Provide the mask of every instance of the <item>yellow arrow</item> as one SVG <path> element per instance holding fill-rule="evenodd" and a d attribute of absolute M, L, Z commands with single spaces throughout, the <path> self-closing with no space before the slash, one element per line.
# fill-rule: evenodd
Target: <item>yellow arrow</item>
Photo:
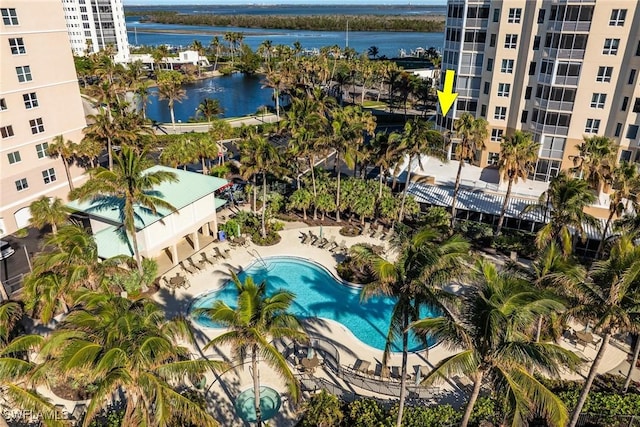
<path fill-rule="evenodd" d="M 437 94 L 443 117 L 446 115 L 456 99 L 459 93 L 453 93 L 453 83 L 455 74 L 455 70 L 446 70 L 444 85 L 444 91 L 437 91 Z"/>

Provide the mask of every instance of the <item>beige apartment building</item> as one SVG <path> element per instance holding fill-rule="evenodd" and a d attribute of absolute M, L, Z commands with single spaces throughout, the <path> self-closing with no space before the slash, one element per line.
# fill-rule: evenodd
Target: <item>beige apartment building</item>
<path fill-rule="evenodd" d="M 541 146 L 534 176 L 534 180 L 547 181 L 561 170 L 572 167 L 577 145 L 587 136 L 602 135 L 612 138 L 620 145 L 619 159 L 637 162 L 640 158 L 640 75 L 640 2 L 633 0 L 448 0 L 445 41 L 443 52 L 442 70 L 456 70 L 455 90 L 460 95 L 446 118 L 438 117 L 442 129 L 452 129 L 452 120 L 466 111 L 489 122 L 489 137 L 484 151 L 478 157 L 478 166 L 484 167 L 498 164 L 501 137 L 517 130 L 528 131 Z"/>
<path fill-rule="evenodd" d="M 50 158 L 47 154 L 47 146 L 58 134 L 77 143 L 82 137 L 82 130 L 86 124 L 61 0 L 0 0 L 1 21 L 0 30 L 0 236 L 12 233 L 28 224 L 30 218 L 29 203 L 42 196 L 66 198 L 69 186 L 61 158 Z M 71 172 L 76 179 L 81 179 L 82 170 L 72 165 Z"/>

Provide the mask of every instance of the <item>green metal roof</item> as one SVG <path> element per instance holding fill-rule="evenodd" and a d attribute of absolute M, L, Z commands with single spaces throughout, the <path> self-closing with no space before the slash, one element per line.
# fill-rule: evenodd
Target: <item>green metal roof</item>
<path fill-rule="evenodd" d="M 181 170 L 159 165 L 155 165 L 142 173 L 161 171 L 173 172 L 177 176 L 178 182 L 163 182 L 154 190 L 160 198 L 174 206 L 178 210 L 212 193 L 227 184 L 227 180 L 198 173 Z M 120 212 L 117 207 L 109 208 L 99 208 L 96 203 L 90 201 L 84 202 L 72 201 L 66 205 L 73 210 L 85 213 L 95 218 L 114 225 L 121 225 Z M 136 228 L 140 230 L 170 214 L 170 210 L 159 208 L 156 216 L 147 210 L 136 206 L 135 211 L 137 216 L 135 220 Z M 216 209 L 224 204 L 226 200 L 215 198 L 215 206 L 211 209 Z"/>

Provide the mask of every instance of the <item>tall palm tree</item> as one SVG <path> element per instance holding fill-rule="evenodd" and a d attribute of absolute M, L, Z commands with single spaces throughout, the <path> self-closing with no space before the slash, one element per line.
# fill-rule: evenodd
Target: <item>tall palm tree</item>
<path fill-rule="evenodd" d="M 279 173 L 282 169 L 281 165 L 282 159 L 280 152 L 268 139 L 262 136 L 254 136 L 246 141 L 241 147 L 241 162 L 246 177 L 260 173 L 262 177 L 263 203 L 261 217 L 261 234 L 264 239 L 267 235 L 266 228 L 267 183 L 267 173 Z"/>
<path fill-rule="evenodd" d="M 333 113 L 331 119 L 331 128 L 332 132 L 329 138 L 329 145 L 336 150 L 335 164 L 339 165 L 340 161 L 344 161 L 347 166 L 351 168 L 355 166 L 355 156 L 363 143 L 365 133 L 373 136 L 376 124 L 375 118 L 370 112 L 362 110 L 360 106 L 348 106 L 348 107 L 336 109 Z M 340 223 L 340 190 L 341 174 L 339 169 L 337 175 L 336 208 L 336 221 Z"/>
<path fill-rule="evenodd" d="M 139 103 L 142 114 L 143 119 L 148 119 L 146 114 L 147 110 L 147 106 L 150 98 L 149 89 L 151 86 L 150 80 L 146 79 L 143 80 L 139 79 L 134 82 L 134 88 L 133 90 L 135 98 Z"/>
<path fill-rule="evenodd" d="M 238 293 L 235 309 L 220 300 L 215 301 L 212 307 L 197 310 L 198 315 L 202 315 L 219 324 L 226 326 L 229 330 L 211 340 L 204 349 L 230 344 L 237 362 L 245 363 L 247 356 L 250 355 L 254 390 L 256 421 L 256 426 L 262 426 L 262 417 L 260 405 L 260 384 L 259 357 L 286 381 L 291 398 L 296 402 L 300 397 L 300 388 L 284 357 L 269 340 L 286 338 L 298 341 L 306 341 L 307 337 L 295 315 L 287 313 L 295 298 L 295 294 L 281 289 L 267 296 L 267 282 L 255 284 L 250 275 L 242 283 L 235 273 L 231 273 Z"/>
<path fill-rule="evenodd" d="M 186 134 L 182 134 L 166 146 L 160 155 L 159 159 L 161 164 L 176 168 L 180 165 L 183 165 L 183 170 L 186 170 L 186 166 L 191 163 L 195 162 L 198 160 L 193 150 L 191 135 Z"/>
<path fill-rule="evenodd" d="M 402 158 L 402 151 L 400 146 L 400 142 L 402 137 L 398 132 L 377 132 L 371 142 L 373 152 L 374 164 L 379 167 L 379 180 L 378 201 L 382 196 L 383 192 L 384 182 L 387 177 L 389 170 L 399 163 Z"/>
<path fill-rule="evenodd" d="M 616 333 L 640 333 L 640 247 L 635 245 L 632 236 L 622 235 L 612 246 L 608 258 L 594 263 L 589 273 L 589 280 L 578 284 L 577 290 L 581 304 L 569 311 L 589 324 L 594 324 L 593 329 L 602 334 L 602 340 L 597 353 L 593 361 L 572 415 L 569 427 L 575 427 L 588 395 L 599 366 L 609 345 L 612 335 Z"/>
<path fill-rule="evenodd" d="M 112 120 L 111 114 L 109 109 L 105 110 L 103 109 L 95 115 L 87 115 L 87 121 L 89 124 L 83 131 L 85 138 L 95 141 L 98 141 L 106 147 L 108 158 L 109 169 L 113 169 L 113 153 L 112 148 L 113 142 L 117 137 L 118 133 L 117 129 Z"/>
<path fill-rule="evenodd" d="M 197 52 L 198 54 L 197 67 L 198 71 L 198 75 L 200 78 L 201 74 L 201 70 L 200 57 L 204 55 L 204 48 L 202 43 L 198 40 L 194 40 L 191 45 L 191 48 Z"/>
<path fill-rule="evenodd" d="M 484 142 L 488 135 L 487 125 L 489 124 L 483 118 L 475 118 L 469 113 L 464 113 L 454 122 L 454 129 L 457 136 L 460 140 L 455 149 L 455 155 L 459 163 L 454 189 L 452 204 L 452 227 L 455 222 L 456 214 L 456 204 L 459 191 L 462 169 L 465 163 L 474 161 L 478 151 L 484 149 Z"/>
<path fill-rule="evenodd" d="M 71 192 L 74 188 L 73 182 L 69 167 L 71 161 L 72 162 L 77 150 L 77 145 L 73 141 L 64 139 L 63 135 L 57 135 L 48 146 L 47 154 L 52 157 L 60 157 L 63 163 L 69 187 L 70 187 Z"/>
<path fill-rule="evenodd" d="M 619 217 L 626 209 L 629 202 L 631 202 L 635 205 L 637 202 L 637 196 L 640 189 L 640 178 L 636 165 L 627 162 L 623 162 L 616 166 L 613 170 L 609 181 L 614 190 L 609 196 L 609 215 L 602 233 L 601 240 L 597 251 L 596 258 L 600 257 L 604 249 L 605 243 L 614 215 Z"/>
<path fill-rule="evenodd" d="M 221 50 L 221 42 L 219 36 L 214 36 L 211 41 L 210 43 L 210 47 L 214 50 L 214 57 L 215 57 L 213 70 L 216 72 Z"/>
<path fill-rule="evenodd" d="M 504 137 L 500 147 L 500 156 L 498 164 L 502 179 L 507 180 L 508 184 L 496 231 L 496 236 L 500 235 L 502 228 L 506 211 L 511 195 L 513 183 L 517 184 L 519 179 L 526 180 L 529 174 L 533 173 L 538 155 L 540 144 L 533 142 L 531 134 L 520 131 L 515 131 L 513 135 Z"/>
<path fill-rule="evenodd" d="M 421 308 L 428 307 L 433 311 L 446 310 L 453 296 L 442 289 L 452 281 L 461 278 L 466 274 L 465 269 L 459 266 L 468 254 L 470 246 L 468 242 L 456 235 L 444 238 L 439 231 L 427 227 L 420 230 L 414 235 L 402 240 L 398 247 L 399 253 L 398 259 L 393 263 L 375 254 L 367 247 L 359 247 L 353 255 L 368 260 L 373 267 L 377 281 L 364 287 L 360 298 L 365 300 L 372 296 L 381 294 L 393 297 L 395 301 L 384 350 L 382 363 L 386 366 L 391 352 L 398 338 L 402 338 L 402 351 L 401 384 L 399 400 L 399 409 L 396 426 L 401 425 L 406 394 L 406 383 L 408 354 L 409 324 L 419 319 Z"/>
<path fill-rule="evenodd" d="M 106 408 L 113 403 L 113 397 L 122 392 L 126 393 L 123 425 L 172 426 L 179 419 L 201 426 L 218 426 L 217 422 L 201 407 L 176 390 L 176 384 L 191 376 L 222 368 L 224 363 L 205 359 L 191 360 L 190 350 L 180 343 L 196 344 L 188 320 L 180 316 L 166 321 L 164 311 L 155 302 L 145 299 L 132 300 L 108 294 L 88 292 L 79 297 L 77 306 L 61 323 L 47 340 L 42 349 L 45 365 L 66 378 L 72 378 L 81 371 L 97 386 L 95 394 L 88 405 L 83 425 L 88 426 L 100 410 Z"/>
<path fill-rule="evenodd" d="M 405 124 L 401 140 L 401 149 L 408 157 L 407 175 L 400 209 L 398 219 L 401 223 L 404 217 L 404 209 L 406 198 L 411 180 L 412 164 L 414 159 L 417 159 L 422 170 L 421 156 L 426 155 L 437 158 L 442 161 L 447 161 L 446 139 L 440 133 L 432 129 L 431 123 L 421 118 L 415 118 Z"/>
<path fill-rule="evenodd" d="M 160 99 L 167 99 L 170 112 L 173 130 L 175 130 L 175 123 L 174 102 L 180 102 L 187 98 L 186 92 L 183 87 L 183 85 L 186 81 L 184 75 L 177 71 L 169 70 L 171 71 L 162 71 L 157 73 L 157 79 L 159 95 Z"/>
<path fill-rule="evenodd" d="M 543 213 L 545 218 L 549 217 L 549 222 L 537 233 L 536 244 L 540 250 L 553 241 L 558 242 L 566 257 L 573 251 L 573 229 L 582 239 L 586 239 L 585 225 L 591 225 L 597 228 L 599 223 L 592 215 L 584 212 L 584 208 L 595 201 L 596 197 L 586 181 L 570 178 L 562 171 L 557 177 L 553 178 L 547 191 L 541 195 L 537 204 L 526 206 L 524 212 L 538 211 Z"/>
<path fill-rule="evenodd" d="M 568 421 L 568 412 L 562 401 L 535 378 L 532 371 L 558 377 L 561 368 L 577 366 L 580 360 L 574 353 L 554 344 L 533 342 L 523 330 L 529 327 L 535 317 L 553 310 L 562 310 L 562 305 L 554 299 L 539 293 L 525 280 L 506 272 L 501 272 L 489 261 L 481 260 L 476 263 L 477 283 L 458 297 L 462 304 L 459 311 L 445 313 L 440 317 L 420 320 L 410 325 L 417 333 L 425 334 L 448 348 L 460 351 L 445 358 L 425 377 L 423 384 L 430 384 L 455 375 L 464 375 L 472 378 L 473 386 L 460 427 L 467 426 L 481 388 L 484 382 L 491 387 L 493 394 L 506 408 L 510 425 L 517 426 L 524 425 L 531 415 L 537 413 L 544 416 L 551 425 L 562 426 Z"/>
<path fill-rule="evenodd" d="M 30 224 L 35 227 L 42 228 L 47 225 L 51 226 L 52 234 L 57 234 L 58 226 L 66 222 L 69 216 L 70 211 L 65 205 L 62 199 L 57 197 L 52 199 L 46 196 L 43 196 L 32 202 L 29 207 L 31 214 Z"/>
<path fill-rule="evenodd" d="M 217 143 L 211 139 L 205 134 L 192 139 L 190 146 L 190 150 L 201 162 L 202 174 L 207 174 L 208 172 L 206 165 L 205 160 L 217 157 L 219 151 L 219 147 Z"/>
<path fill-rule="evenodd" d="M 143 273 L 141 258 L 138 247 L 137 232 L 141 219 L 138 210 L 156 215 L 159 207 L 174 212 L 178 212 L 175 207 L 160 197 L 155 189 L 159 185 L 164 182 L 177 182 L 176 173 L 164 171 L 145 172 L 149 165 L 145 152 L 137 153 L 132 149 L 125 146 L 116 158 L 116 164 L 113 171 L 108 170 L 100 167 L 89 171 L 90 177 L 86 183 L 70 194 L 70 198 L 82 201 L 91 201 L 95 210 L 111 209 L 115 207 L 119 210 L 119 219 L 125 229 L 123 234 L 128 242 L 132 242 L 132 251 L 135 257 L 139 273 Z"/>
<path fill-rule="evenodd" d="M 616 157 L 618 150 L 618 145 L 610 138 L 603 136 L 593 136 L 591 137 L 584 137 L 584 142 L 575 146 L 578 151 L 578 155 L 573 158 L 574 164 L 572 171 L 579 173 L 580 177 L 586 180 L 595 191 L 598 196 L 601 192 L 602 184 L 609 180 L 616 163 Z"/>

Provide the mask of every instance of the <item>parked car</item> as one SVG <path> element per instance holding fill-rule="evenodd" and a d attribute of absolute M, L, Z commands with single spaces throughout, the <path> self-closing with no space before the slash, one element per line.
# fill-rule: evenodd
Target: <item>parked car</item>
<path fill-rule="evenodd" d="M 15 249 L 10 245 L 10 243 L 3 240 L 0 240 L 0 260 L 6 259 L 15 253 Z"/>

